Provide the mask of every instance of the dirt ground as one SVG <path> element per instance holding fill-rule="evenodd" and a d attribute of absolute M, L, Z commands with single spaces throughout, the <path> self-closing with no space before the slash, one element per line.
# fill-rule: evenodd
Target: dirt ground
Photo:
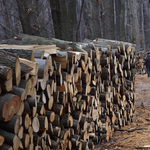
<path fill-rule="evenodd" d="M 137 77 L 136 75 L 135 88 L 135 110 L 133 122 L 130 125 L 126 126 L 120 131 L 115 132 L 113 136 L 110 141 L 97 147 L 95 150 L 127 150 L 146 149 L 150 149 L 150 78 L 147 77 L 147 75 L 142 76 L 138 75 Z M 148 146 L 149 148 L 143 148 L 143 146 Z"/>

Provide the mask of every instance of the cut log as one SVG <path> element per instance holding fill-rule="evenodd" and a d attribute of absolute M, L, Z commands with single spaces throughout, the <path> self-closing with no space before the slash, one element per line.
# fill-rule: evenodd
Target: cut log
<path fill-rule="evenodd" d="M 13 80 L 11 76 L 11 78 L 7 80 L 0 79 L 1 90 L 4 92 L 10 92 L 12 89 L 12 83 L 13 85 L 12 80 Z"/>
<path fill-rule="evenodd" d="M 2 150 L 13 150 L 13 148 L 11 146 L 4 143 L 0 148 Z"/>
<path fill-rule="evenodd" d="M 24 89 L 16 86 L 12 86 L 12 91 L 10 93 L 17 95 L 22 99 L 20 100 L 25 100 L 27 97 L 27 91 Z"/>
<path fill-rule="evenodd" d="M 29 130 L 28 129 L 31 124 L 31 117 L 30 119 L 29 114 L 25 114 L 27 115 L 23 115 L 22 118 L 22 125 L 23 125 L 25 130 Z"/>
<path fill-rule="evenodd" d="M 20 142 L 20 140 L 17 135 L 14 134 L 6 131 L 2 129 L 0 129 L 0 135 L 2 135 L 4 137 L 5 141 L 5 143 L 13 147 L 14 150 L 15 148 L 15 150 L 19 148 Z"/>
<path fill-rule="evenodd" d="M 30 61 L 26 59 L 20 58 L 19 57 L 19 61 L 24 64 L 31 67 L 32 68 L 34 69 L 30 70 L 30 75 L 37 75 L 39 68 L 39 64 L 36 62 Z"/>
<path fill-rule="evenodd" d="M 24 127 L 22 126 L 20 126 L 18 133 L 19 134 L 17 134 L 20 139 L 24 138 L 23 137 Z"/>
<path fill-rule="evenodd" d="M 24 102 L 24 109 L 23 113 L 24 115 L 27 114 L 31 114 L 31 111 L 30 106 L 28 102 Z"/>
<path fill-rule="evenodd" d="M 18 134 L 19 129 L 20 125 L 20 117 L 16 115 L 14 115 L 12 119 L 10 121 L 6 122 L 0 122 L 0 127 L 3 129 L 9 131 L 7 132 L 11 132 L 15 134 Z"/>
<path fill-rule="evenodd" d="M 0 79 L 8 80 L 9 79 L 12 77 L 13 71 L 11 68 L 6 66 L 0 65 Z"/>
<path fill-rule="evenodd" d="M 44 50 L 33 50 L 34 58 L 37 58 L 42 59 L 44 56 L 44 52 L 45 54 Z"/>
<path fill-rule="evenodd" d="M 4 137 L 0 135 L 0 146 L 2 146 L 4 142 Z"/>
<path fill-rule="evenodd" d="M 8 93 L 0 96 L 0 100 L 3 101 L 7 102 L 7 104 L 9 107 L 9 111 L 7 112 L 3 112 L 2 114 L 6 113 L 10 114 L 8 113 L 13 113 L 13 111 L 16 115 L 18 112 L 20 107 L 21 101 L 20 97 L 10 93 Z M 7 121 L 11 119 L 12 118 L 5 118 L 5 121 Z"/>
<path fill-rule="evenodd" d="M 38 77 L 38 78 L 43 79 L 44 79 L 46 75 L 48 72 L 48 60 L 38 59 L 36 57 L 35 62 L 39 63 Z"/>
<path fill-rule="evenodd" d="M 22 78 L 28 74 L 33 70 L 33 68 L 25 64 L 21 63 L 20 62 L 21 68 L 21 76 Z"/>
<path fill-rule="evenodd" d="M 37 107 L 37 103 L 36 99 L 32 97 L 29 97 L 25 100 L 29 103 L 30 107 Z"/>
<path fill-rule="evenodd" d="M 63 111 L 63 105 L 59 104 L 54 104 L 53 108 L 54 112 L 60 116 L 62 115 Z"/>
<path fill-rule="evenodd" d="M 32 120 L 32 127 L 34 132 L 37 133 L 39 131 L 40 125 L 39 121 L 37 117 L 34 117 Z"/>
<path fill-rule="evenodd" d="M 14 112 L 12 108 L 10 108 L 10 107 L 7 103 L 7 102 L 1 100 L 0 103 L 0 121 L 10 121 L 12 118 L 14 114 Z"/>
<path fill-rule="evenodd" d="M 15 57 L 5 54 L 7 53 L 0 52 L 0 65 L 3 65 L 9 67 L 13 70 L 13 82 L 17 87 L 19 85 L 21 77 L 21 67 L 19 61 L 19 57 Z"/>
<path fill-rule="evenodd" d="M 55 112 L 47 110 L 46 111 L 46 116 L 47 116 L 49 121 L 52 122 L 54 121 L 55 117 Z"/>
<path fill-rule="evenodd" d="M 40 129 L 41 131 L 46 130 L 48 130 L 48 120 L 46 116 L 40 116 L 38 117 L 40 125 Z"/>
<path fill-rule="evenodd" d="M 71 49 L 75 51 L 86 53 L 86 51 L 81 48 L 80 47 L 79 45 L 73 42 L 60 40 L 59 39 L 51 38 L 53 39 L 42 38 L 44 37 L 33 36 L 25 34 L 19 34 L 19 35 L 22 39 L 25 43 L 26 42 L 28 41 L 29 43 L 36 44 L 41 44 L 41 40 L 42 40 L 42 43 L 45 44 L 51 45 L 52 43 L 55 44 L 56 44 L 56 46 L 61 48 L 64 49 L 69 49 L 69 50 Z M 55 49 L 55 53 L 56 55 L 56 51 Z"/>

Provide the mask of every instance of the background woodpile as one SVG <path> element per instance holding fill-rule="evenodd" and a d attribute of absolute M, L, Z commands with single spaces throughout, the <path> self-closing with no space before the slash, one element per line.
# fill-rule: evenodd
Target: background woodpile
<path fill-rule="evenodd" d="M 145 67 L 144 64 L 148 50 L 147 52 L 145 51 L 138 51 L 136 54 L 136 67 L 135 65 L 136 70 L 136 74 L 142 74 L 143 75 L 147 73 L 146 69 L 146 65 Z"/>
<path fill-rule="evenodd" d="M 99 48 L 98 41 L 94 44 L 84 48 L 88 53 L 82 53 L 71 51 L 64 51 L 56 50 L 56 47 L 47 51 L 39 50 L 23 50 L 15 48 L 10 50 L 6 49 L 0 49 L 0 83 L 1 87 L 0 104 L 0 149 L 8 149 L 41 150 L 39 149 L 48 150 L 50 149 L 55 150 L 64 149 L 71 150 L 81 150 L 94 149 L 95 145 L 108 140 L 113 136 L 114 131 L 132 122 L 132 120 L 134 109 L 134 96 L 135 64 L 134 49 L 130 46 L 123 44 L 116 48 L 103 46 Z"/>

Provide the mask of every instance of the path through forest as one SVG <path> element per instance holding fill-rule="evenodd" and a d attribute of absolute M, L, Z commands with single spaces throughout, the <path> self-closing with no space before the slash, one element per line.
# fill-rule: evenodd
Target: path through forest
<path fill-rule="evenodd" d="M 98 147 L 94 150 L 128 150 L 143 149 L 143 146 L 147 145 L 148 146 L 149 144 L 149 148 L 147 149 L 150 149 L 150 78 L 147 77 L 147 75 L 141 76 L 137 75 L 135 81 L 135 111 L 133 121 L 134 122 L 127 126 L 126 126 L 119 131 L 115 132 L 112 139 L 108 142 L 100 146 L 96 146 Z"/>

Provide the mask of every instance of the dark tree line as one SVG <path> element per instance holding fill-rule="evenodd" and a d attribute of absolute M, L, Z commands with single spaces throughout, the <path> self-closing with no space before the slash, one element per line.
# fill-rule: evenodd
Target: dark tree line
<path fill-rule="evenodd" d="M 82 41 L 86 38 L 90 39 L 101 38 L 120 40 L 129 42 L 136 43 L 138 49 L 146 49 L 150 48 L 150 9 L 150 4 L 149 0 L 0 0 L 0 39 L 11 38 L 15 36 L 20 32 L 28 34 L 41 36 L 49 38 L 54 37 L 60 39 L 71 41 Z"/>

